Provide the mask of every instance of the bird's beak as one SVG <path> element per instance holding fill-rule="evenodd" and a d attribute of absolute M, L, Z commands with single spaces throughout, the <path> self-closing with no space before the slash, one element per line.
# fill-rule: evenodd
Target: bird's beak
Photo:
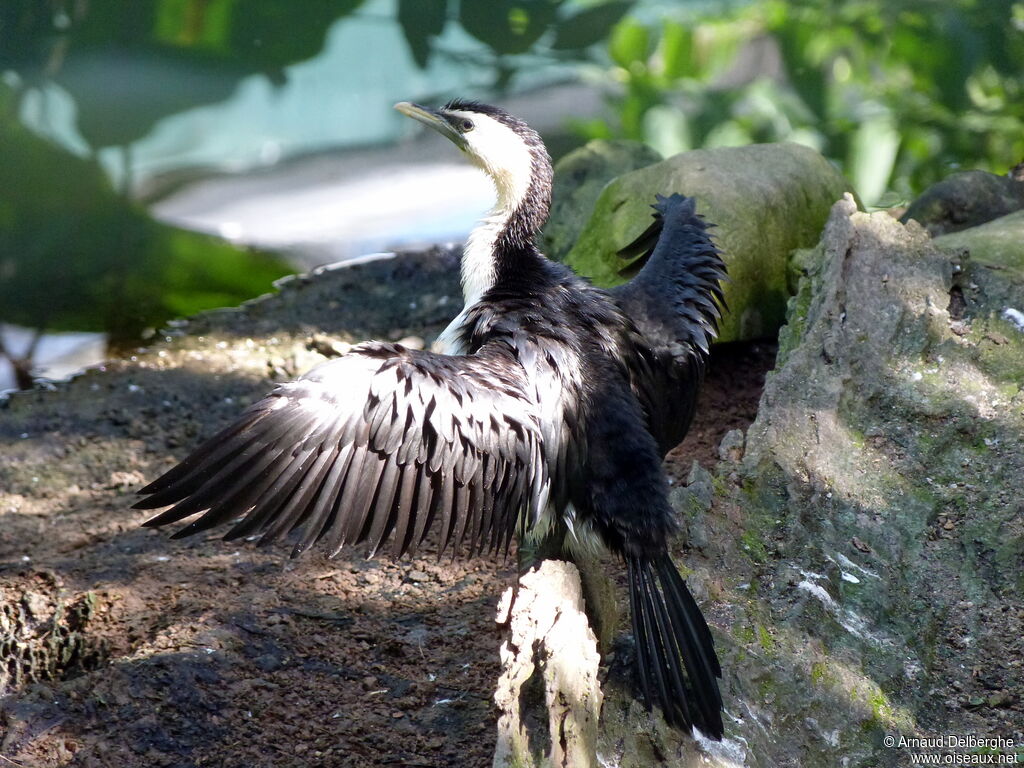
<path fill-rule="evenodd" d="M 434 129 L 450 140 L 461 150 L 465 150 L 467 146 L 464 136 L 455 129 L 439 111 L 408 102 L 398 102 L 394 108 L 398 111 Z"/>

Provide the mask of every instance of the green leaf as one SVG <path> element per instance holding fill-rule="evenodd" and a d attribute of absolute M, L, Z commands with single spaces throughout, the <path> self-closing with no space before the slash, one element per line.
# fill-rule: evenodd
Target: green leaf
<path fill-rule="evenodd" d="M 865 119 L 854 133 L 851 144 L 847 165 L 849 178 L 865 204 L 873 205 L 880 199 L 887 188 L 895 163 L 901 140 L 900 134 L 895 125 L 891 114 L 887 112 Z"/>
<path fill-rule="evenodd" d="M 661 49 L 663 62 L 663 76 L 670 81 L 696 76 L 696 69 L 694 59 L 694 44 L 692 28 L 679 23 L 668 21 L 664 26 L 662 37 Z"/>
<path fill-rule="evenodd" d="M 580 137 L 584 142 L 597 139 L 604 139 L 606 140 L 614 138 L 614 134 L 607 121 L 597 118 L 586 120 L 578 118 L 568 118 L 567 125 L 570 131 L 575 135 Z"/>
<path fill-rule="evenodd" d="M 551 47 L 557 50 L 579 50 L 590 46 L 604 39 L 612 29 L 633 6 L 633 0 L 612 0 L 585 9 L 559 21 L 556 30 L 556 35 Z"/>
<path fill-rule="evenodd" d="M 643 119 L 644 142 L 655 149 L 658 153 L 667 158 L 688 150 L 692 148 L 692 139 L 689 125 L 685 114 L 678 108 L 666 105 L 657 105 L 648 110 Z"/>
<path fill-rule="evenodd" d="M 398 20 L 414 60 L 418 67 L 423 69 L 427 66 L 432 50 L 433 38 L 441 34 L 447 20 L 448 0 L 398 0 Z"/>
<path fill-rule="evenodd" d="M 626 17 L 613 28 L 609 43 L 609 53 L 613 61 L 620 66 L 628 70 L 635 63 L 646 63 L 651 53 L 651 36 L 647 27 L 632 19 Z"/>
<path fill-rule="evenodd" d="M 740 123 L 734 120 L 729 120 L 715 126 L 705 137 L 704 147 L 708 148 L 719 147 L 733 147 L 742 146 L 752 143 L 752 138 Z"/>
<path fill-rule="evenodd" d="M 327 32 L 336 20 L 355 11 L 365 0 L 130 0 L 91 0 L 87 3 L 59 3 L 68 8 L 68 28 L 54 29 L 54 4 L 40 0 L 14 2 L 15 14 L 9 18 L 8 3 L 0 0 L 0 71 L 10 68 L 30 79 L 41 76 L 53 79 L 69 92 L 76 102 L 78 130 L 92 148 L 127 145 L 145 136 L 160 119 L 195 107 L 220 102 L 232 94 L 244 77 L 261 73 L 277 83 L 283 82 L 286 66 L 315 57 L 323 48 Z M 12 31 L 17 44 L 8 54 L 8 32 Z M 18 13 L 18 6 L 27 6 L 32 12 Z"/>
<path fill-rule="evenodd" d="M 487 45 L 498 54 L 516 54 L 525 52 L 548 30 L 555 20 L 557 10 L 564 0 L 461 0 L 459 19 L 466 32 Z"/>
<path fill-rule="evenodd" d="M 288 273 L 288 267 L 274 256 L 235 246 L 217 238 L 160 224 L 115 191 L 95 161 L 78 158 L 37 137 L 13 121 L 0 119 L 0 144 L 6 149 L 0 168 L 0 321 L 49 330 L 108 332 L 114 341 L 133 341 L 145 327 L 158 327 L 174 317 L 218 306 L 232 305 L 270 290 L 273 280 Z"/>

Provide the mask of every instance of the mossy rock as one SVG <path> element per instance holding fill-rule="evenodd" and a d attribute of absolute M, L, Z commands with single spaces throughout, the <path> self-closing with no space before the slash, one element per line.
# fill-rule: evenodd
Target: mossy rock
<path fill-rule="evenodd" d="M 935 244 L 944 250 L 951 251 L 966 249 L 970 254 L 971 260 L 989 265 L 1012 268 L 1024 272 L 1024 209 L 960 232 L 947 234 L 935 238 Z"/>
<path fill-rule="evenodd" d="M 544 253 L 553 259 L 562 260 L 570 251 L 584 229 L 594 205 L 605 186 L 618 176 L 659 162 L 662 158 L 655 150 L 639 142 L 622 140 L 617 141 L 594 140 L 566 155 L 555 165 L 555 172 L 551 215 L 542 235 L 541 246 Z"/>
<path fill-rule="evenodd" d="M 905 223 L 912 219 L 918 222 L 934 237 L 971 228 L 1017 211 L 1024 209 L 1024 183 L 1008 176 L 1002 176 L 979 170 L 971 170 L 953 174 L 925 190 L 908 208 L 900 220 Z"/>
<path fill-rule="evenodd" d="M 776 369 L 768 378 L 755 423 L 748 431 L 740 484 L 730 499 L 736 514 L 742 514 L 746 554 L 761 569 L 754 578 L 743 575 L 756 610 L 730 634 L 757 663 L 748 679 L 736 673 L 732 706 L 755 708 L 767 699 L 775 740 L 758 745 L 758 730 L 738 728 L 752 753 L 746 764 L 904 766 L 906 753 L 884 747 L 884 735 L 934 737 L 947 732 L 990 736 L 1021 717 L 1024 687 L 999 661 L 1021 655 L 1020 621 L 1024 615 L 1024 531 L 1019 478 L 1024 476 L 1024 334 L 1003 316 L 1007 307 L 1022 307 L 1024 284 L 1015 270 L 987 263 L 938 247 L 919 226 L 903 226 L 884 213 L 859 213 L 850 199 L 836 205 L 819 247 L 802 255 L 806 272 L 781 340 Z M 771 652 L 747 627 L 766 614 L 775 646 Z M 741 568 L 744 561 L 729 557 L 730 568 Z"/>
<path fill-rule="evenodd" d="M 729 341 L 773 336 L 784 321 L 787 297 L 787 259 L 792 250 L 816 245 L 832 204 L 851 188 L 848 182 L 821 154 L 800 145 L 785 143 L 691 151 L 618 177 L 603 189 L 582 235 L 565 259 L 575 270 L 606 287 L 625 281 L 621 271 L 629 265 L 616 253 L 648 227 L 654 195 L 678 192 L 697 198 L 697 211 L 716 226 L 714 233 L 726 259 L 732 281 L 725 288 L 729 312 L 724 319 L 719 340 Z"/>

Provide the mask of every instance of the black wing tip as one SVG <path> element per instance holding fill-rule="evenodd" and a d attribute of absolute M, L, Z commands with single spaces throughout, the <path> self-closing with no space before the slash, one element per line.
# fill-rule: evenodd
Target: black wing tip
<path fill-rule="evenodd" d="M 650 207 L 654 209 L 653 220 L 644 231 L 633 240 L 618 250 L 617 255 L 624 258 L 628 258 L 644 255 L 648 258 L 661 238 L 666 226 L 672 227 L 690 225 L 705 231 L 715 226 L 704 219 L 696 210 L 696 198 L 679 193 L 673 192 L 666 196 L 659 193 L 655 193 L 655 202 Z"/>
<path fill-rule="evenodd" d="M 655 196 L 656 202 L 651 206 L 655 211 L 654 217 L 667 217 L 673 210 L 677 209 L 684 213 L 692 216 L 696 216 L 696 198 L 676 192 L 672 192 L 667 197 L 657 192 Z"/>
<path fill-rule="evenodd" d="M 134 492 L 136 496 L 141 497 L 131 507 L 135 509 L 151 509 L 163 506 L 167 506 L 169 502 L 161 502 L 160 497 L 161 493 L 175 484 L 173 474 L 180 471 L 180 463 L 168 471 L 163 473 L 146 485 Z"/>
<path fill-rule="evenodd" d="M 164 476 L 162 475 L 135 492 L 137 495 L 150 495 L 162 489 Z"/>
<path fill-rule="evenodd" d="M 150 528 L 156 528 L 181 521 L 183 519 L 190 516 L 194 512 L 182 512 L 176 507 L 171 507 L 151 517 L 141 523 L 141 527 Z"/>

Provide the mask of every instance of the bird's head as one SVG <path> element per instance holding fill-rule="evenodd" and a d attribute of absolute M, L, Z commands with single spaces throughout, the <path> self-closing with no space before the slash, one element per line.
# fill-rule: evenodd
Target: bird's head
<path fill-rule="evenodd" d="M 475 164 L 491 177 L 497 190 L 499 207 L 512 211 L 525 203 L 546 213 L 550 199 L 552 173 L 551 162 L 540 136 L 523 121 L 496 107 L 476 102 L 456 99 L 437 110 L 404 101 L 394 106 L 398 111 L 431 127 L 453 142 Z"/>

